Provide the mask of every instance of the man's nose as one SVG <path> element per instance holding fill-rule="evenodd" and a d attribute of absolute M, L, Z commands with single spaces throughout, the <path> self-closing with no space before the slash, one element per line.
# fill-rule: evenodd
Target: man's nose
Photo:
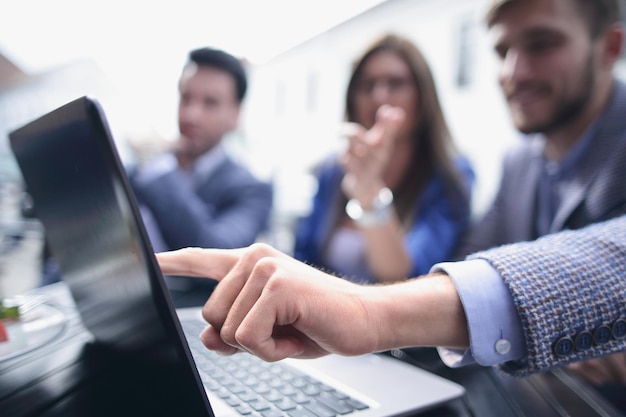
<path fill-rule="evenodd" d="M 391 93 L 391 87 L 389 82 L 384 80 L 379 80 L 374 83 L 371 93 L 371 96 L 376 102 L 381 103 L 386 103 L 389 101 L 389 97 Z"/>
<path fill-rule="evenodd" d="M 196 120 L 201 114 L 201 106 L 191 103 L 189 103 L 180 107 L 180 117 L 185 120 L 190 121 Z"/>
<path fill-rule="evenodd" d="M 516 50 L 509 50 L 502 60 L 499 76 L 501 82 L 508 82 L 513 81 L 517 82 L 525 80 L 530 75 L 530 64 L 528 58 L 522 53 Z"/>

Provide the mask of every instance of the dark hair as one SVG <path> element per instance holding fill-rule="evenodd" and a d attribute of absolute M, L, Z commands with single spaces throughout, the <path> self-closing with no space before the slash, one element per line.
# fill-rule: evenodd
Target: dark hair
<path fill-rule="evenodd" d="M 399 185 L 399 189 L 394 190 L 394 200 L 399 217 L 404 222 L 411 222 L 411 217 L 414 213 L 414 206 L 422 191 L 433 174 L 440 175 L 450 198 L 456 203 L 460 199 L 467 202 L 468 192 L 454 162 L 457 151 L 443 113 L 431 70 L 424 56 L 415 44 L 409 39 L 396 34 L 386 34 L 370 45 L 354 66 L 353 72 L 348 84 L 346 99 L 346 117 L 348 121 L 355 121 L 355 90 L 364 66 L 369 59 L 378 53 L 384 51 L 391 52 L 400 57 L 409 67 L 418 92 L 418 116 L 417 126 L 413 134 L 415 144 L 408 169 Z M 457 207 L 464 207 L 463 202 Z"/>
<path fill-rule="evenodd" d="M 189 54 L 189 62 L 194 63 L 199 66 L 205 66 L 214 67 L 225 71 L 232 75 L 236 82 L 237 96 L 238 101 L 241 102 L 245 96 L 247 88 L 247 79 L 245 70 L 240 60 L 232 55 L 220 50 L 207 47 L 192 50 Z"/>
<path fill-rule="evenodd" d="M 623 0 L 573 0 L 575 3 L 581 15 L 587 22 L 589 26 L 591 37 L 595 38 L 606 30 L 613 24 L 621 21 L 622 15 Z M 486 21 L 489 28 L 493 25 L 504 7 L 512 3 L 525 0 L 493 0 L 487 12 Z"/>

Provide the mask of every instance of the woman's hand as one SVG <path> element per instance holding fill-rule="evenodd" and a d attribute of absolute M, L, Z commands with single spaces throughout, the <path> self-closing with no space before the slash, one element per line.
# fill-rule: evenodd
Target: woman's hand
<path fill-rule="evenodd" d="M 376 116 L 376 122 L 372 128 L 368 130 L 357 124 L 351 124 L 348 134 L 349 145 L 346 151 L 342 156 L 341 161 L 343 167 L 346 172 L 342 184 L 342 188 L 347 197 L 358 199 L 364 208 L 369 208 L 367 205 L 374 200 L 380 189 L 386 186 L 383 178 L 391 157 L 397 133 L 405 118 L 405 114 L 401 108 L 384 105 L 378 109 Z"/>

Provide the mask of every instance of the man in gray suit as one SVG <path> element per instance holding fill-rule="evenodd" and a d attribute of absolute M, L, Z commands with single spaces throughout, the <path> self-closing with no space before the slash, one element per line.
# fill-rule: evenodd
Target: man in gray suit
<path fill-rule="evenodd" d="M 504 158 L 500 185 L 493 203 L 484 216 L 472 225 L 459 252 L 459 259 L 477 251 L 514 242 L 533 240 L 540 236 L 566 229 L 576 229 L 626 213 L 626 85 L 614 77 L 613 68 L 622 51 L 623 37 L 619 0 L 569 0 L 529 1 L 493 0 L 486 20 L 500 61 L 499 81 L 516 127 L 523 135 L 522 139 Z M 577 365 L 574 369 L 598 384 L 609 382 L 623 382 L 626 377 L 626 355 L 621 354 L 612 359 Z"/>
<path fill-rule="evenodd" d="M 158 157 L 131 174 L 131 180 L 155 251 L 171 250 L 191 246 L 219 248 L 231 248 L 249 245 L 257 240 L 262 232 L 266 230 L 272 205 L 272 189 L 270 184 L 258 179 L 245 167 L 228 156 L 223 144 L 224 136 L 236 128 L 247 87 L 247 80 L 244 68 L 238 59 L 223 51 L 207 47 L 190 51 L 188 63 L 184 66 L 179 82 L 178 122 L 180 134 L 172 151 Z M 206 280 L 194 280 L 187 278 L 168 278 L 168 283 L 176 306 L 203 305 L 215 284 Z"/>
<path fill-rule="evenodd" d="M 564 229 L 575 229 L 626 213 L 626 85 L 614 77 L 612 69 L 620 55 L 623 43 L 618 0 L 601 1 L 564 0 L 543 2 L 531 1 L 521 6 L 514 1 L 496 0 L 488 16 L 496 52 L 500 56 L 501 67 L 499 81 L 517 129 L 524 134 L 521 141 L 507 153 L 503 162 L 501 183 L 493 204 L 482 219 L 473 226 L 461 251 L 463 256 L 472 252 L 508 243 L 529 240 Z M 568 14 L 582 14 L 586 25 L 579 28 L 570 23 Z M 536 19 L 524 18 L 542 6 L 545 10 L 535 12 Z M 552 19 L 552 24 L 542 24 L 537 18 Z"/>

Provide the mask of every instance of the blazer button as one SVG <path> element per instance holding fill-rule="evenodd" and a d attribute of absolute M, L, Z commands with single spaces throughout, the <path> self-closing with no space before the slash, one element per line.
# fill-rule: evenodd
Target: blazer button
<path fill-rule="evenodd" d="M 577 351 L 582 351 L 592 347 L 593 337 L 591 333 L 587 331 L 584 331 L 576 335 L 574 342 Z"/>
<path fill-rule="evenodd" d="M 573 351 L 574 347 L 574 343 L 571 338 L 567 337 L 562 337 L 555 343 L 554 348 L 554 353 L 558 356 L 564 356 L 569 355 Z"/>
<path fill-rule="evenodd" d="M 593 333 L 593 340 L 596 345 L 601 345 L 607 343 L 611 338 L 611 328 L 607 325 L 602 325 L 595 329 Z"/>
<path fill-rule="evenodd" d="M 626 320 L 622 319 L 619 319 L 613 324 L 612 329 L 613 337 L 618 340 L 620 340 L 626 337 Z"/>

